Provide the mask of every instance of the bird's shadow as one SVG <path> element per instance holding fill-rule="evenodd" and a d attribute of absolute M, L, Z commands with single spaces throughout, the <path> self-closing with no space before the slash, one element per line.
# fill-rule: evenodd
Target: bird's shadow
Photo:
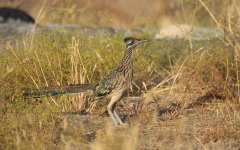
<path fill-rule="evenodd" d="M 221 100 L 225 100 L 227 98 L 223 96 L 210 91 L 211 92 L 208 92 L 202 96 L 199 97 L 194 100 L 194 102 L 190 104 L 185 108 L 187 109 L 191 109 L 197 106 L 201 106 L 207 103 L 211 103 L 215 101 Z"/>

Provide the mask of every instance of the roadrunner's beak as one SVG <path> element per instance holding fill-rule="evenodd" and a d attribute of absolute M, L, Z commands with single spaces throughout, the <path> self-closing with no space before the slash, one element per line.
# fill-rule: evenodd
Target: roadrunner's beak
<path fill-rule="evenodd" d="M 148 40 L 144 39 L 139 39 L 137 42 L 136 46 L 141 45 L 143 43 L 148 42 Z M 138 49 L 136 49 L 136 52 L 138 52 Z"/>
<path fill-rule="evenodd" d="M 144 39 L 140 39 L 139 42 L 139 44 L 142 43 L 148 42 L 148 40 Z"/>

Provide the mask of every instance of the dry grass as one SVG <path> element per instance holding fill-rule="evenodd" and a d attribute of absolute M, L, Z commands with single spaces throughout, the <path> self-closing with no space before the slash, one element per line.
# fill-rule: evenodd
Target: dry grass
<path fill-rule="evenodd" d="M 54 85 L 65 85 L 83 83 L 95 83 L 108 73 L 118 62 L 122 58 L 124 46 L 122 40 L 126 35 L 119 33 L 113 35 L 99 34 L 95 36 L 83 35 L 65 29 L 41 31 L 37 28 L 32 32 L 10 39 L 6 41 L 6 50 L 0 53 L 0 145 L 0 149 L 136 149 L 230 149 L 239 148 L 240 126 L 240 81 L 239 77 L 240 69 L 239 40 L 238 25 L 234 24 L 236 15 L 239 11 L 235 0 L 228 4 L 228 15 L 225 22 L 221 20 L 205 1 L 198 0 L 197 6 L 206 11 L 216 25 L 225 31 L 225 36 L 220 39 L 212 39 L 208 41 L 180 40 L 152 40 L 153 35 L 149 32 L 142 34 L 132 35 L 151 39 L 150 43 L 138 49 L 136 53 L 134 83 L 128 92 L 128 96 L 135 96 L 135 98 L 128 98 L 118 104 L 117 109 L 128 125 L 122 128 L 113 128 L 105 112 L 105 100 L 99 101 L 92 115 L 81 114 L 81 110 L 85 108 L 84 94 L 72 95 L 66 95 L 58 97 L 44 97 L 40 99 L 25 100 L 21 95 L 22 88 L 35 88 Z"/>
<path fill-rule="evenodd" d="M 235 143 L 239 136 L 239 95 L 237 81 L 239 81 L 237 74 L 240 70 L 235 67 L 240 63 L 233 58 L 235 51 L 231 46 L 225 46 L 218 44 L 223 41 L 215 39 L 211 41 L 211 46 L 203 42 L 194 42 L 194 50 L 190 51 L 188 41 L 174 41 L 175 48 L 171 46 L 173 41 L 153 41 L 136 52 L 135 67 L 135 82 L 128 94 L 137 96 L 143 92 L 141 104 L 138 99 L 126 100 L 118 105 L 118 110 L 130 125 L 122 129 L 114 129 L 103 124 L 108 117 L 104 114 L 106 101 L 99 101 L 93 115 L 82 115 L 80 110 L 84 107 L 84 95 L 53 97 L 46 97 L 39 100 L 23 100 L 19 92 L 26 87 L 40 87 L 48 85 L 63 85 L 89 82 L 93 83 L 99 80 L 117 63 L 123 53 L 120 49 L 124 48 L 121 41 L 123 35 L 117 35 L 111 39 L 106 39 L 102 37 L 88 38 L 56 31 L 51 33 L 47 30 L 47 34 L 39 33 L 35 35 L 32 49 L 23 50 L 25 45 L 9 43 L 8 50 L 1 53 L 1 113 L 1 126 L 2 148 L 58 148 L 81 148 L 104 149 L 110 145 L 118 149 L 147 148 L 172 148 L 176 149 L 209 147 L 213 144 L 218 143 L 223 147 L 228 146 L 229 142 Z M 175 46 L 181 50 L 176 53 Z M 194 144 L 182 144 L 190 141 Z M 24 43 L 25 39 L 18 40 Z M 136 108 L 141 109 L 139 113 Z M 105 48 L 104 43 L 108 43 Z"/>

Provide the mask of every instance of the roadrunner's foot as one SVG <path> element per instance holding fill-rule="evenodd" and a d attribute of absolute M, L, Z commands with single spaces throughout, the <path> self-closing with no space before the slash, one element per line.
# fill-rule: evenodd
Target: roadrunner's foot
<path fill-rule="evenodd" d="M 125 123 L 123 123 L 123 124 L 115 126 L 117 128 L 128 128 L 129 126 L 129 124 Z"/>

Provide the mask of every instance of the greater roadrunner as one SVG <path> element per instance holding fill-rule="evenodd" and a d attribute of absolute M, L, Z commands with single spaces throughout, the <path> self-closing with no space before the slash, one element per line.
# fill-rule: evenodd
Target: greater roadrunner
<path fill-rule="evenodd" d="M 122 98 L 123 94 L 130 86 L 133 79 L 133 60 L 134 50 L 138 45 L 147 41 L 147 40 L 132 38 L 134 37 L 128 37 L 123 40 L 126 44 L 126 49 L 123 58 L 120 62 L 118 66 L 114 69 L 102 80 L 95 86 L 94 91 L 91 97 L 91 101 L 99 98 L 100 97 L 105 97 L 111 99 L 107 107 L 108 112 L 115 125 L 119 125 L 118 124 L 122 125 L 124 123 L 123 122 L 117 113 L 115 109 L 116 103 Z"/>
<path fill-rule="evenodd" d="M 54 96 L 65 94 L 69 94 L 83 92 L 85 88 L 86 90 L 92 89 L 93 91 L 92 95 L 90 97 L 90 102 L 92 102 L 96 100 L 102 98 L 106 98 L 111 100 L 107 106 L 107 108 L 108 112 L 115 125 L 123 125 L 123 122 L 117 113 L 115 109 L 116 103 L 122 98 L 123 94 L 131 85 L 133 78 L 133 61 L 134 49 L 139 45 L 142 43 L 146 42 L 148 40 L 141 39 L 137 39 L 132 37 L 128 37 L 124 39 L 124 41 L 126 45 L 126 49 L 123 58 L 115 69 L 112 70 L 106 77 L 93 87 L 88 85 L 74 85 L 58 87 L 42 88 L 42 90 L 33 91 L 29 90 L 24 91 L 24 96 L 29 97 L 39 97 L 43 95 Z"/>

